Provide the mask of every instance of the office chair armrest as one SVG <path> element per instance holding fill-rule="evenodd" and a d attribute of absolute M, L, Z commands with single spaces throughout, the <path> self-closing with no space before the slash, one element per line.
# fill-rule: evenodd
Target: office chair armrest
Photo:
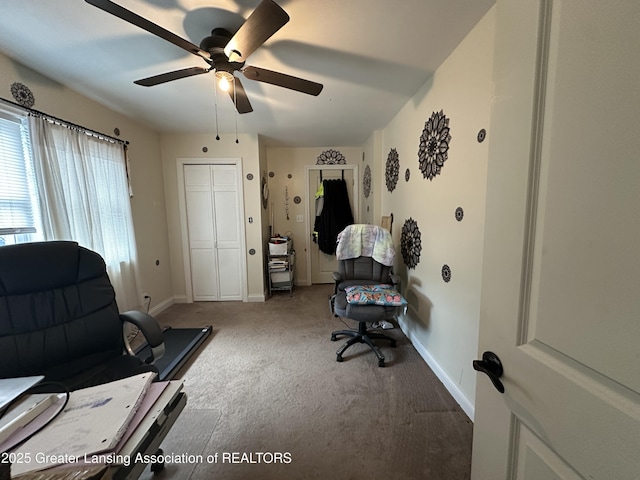
<path fill-rule="evenodd" d="M 164 355 L 165 351 L 163 332 L 155 319 L 145 312 L 134 310 L 120 313 L 120 317 L 123 323 L 127 322 L 132 324 L 139 328 L 148 344 L 151 350 L 151 356 L 145 360 L 145 363 L 151 364 L 159 359 Z M 126 349 L 130 355 L 135 355 L 129 343 L 125 338 Z"/>
<path fill-rule="evenodd" d="M 401 285 L 401 277 L 395 274 L 390 274 L 390 278 L 396 290 L 400 291 Z"/>

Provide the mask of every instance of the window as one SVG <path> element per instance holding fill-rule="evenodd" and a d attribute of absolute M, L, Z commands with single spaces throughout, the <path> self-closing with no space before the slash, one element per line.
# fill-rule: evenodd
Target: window
<path fill-rule="evenodd" d="M 55 121 L 43 115 L 27 116 L 21 111 L 0 106 L 0 245 L 37 241 L 70 240 L 98 253 L 103 257 L 119 306 L 125 310 L 141 305 L 137 266 L 137 255 L 126 168 L 126 154 L 122 144 L 105 139 L 80 128 L 70 128 L 61 121 Z"/>
<path fill-rule="evenodd" d="M 39 209 L 27 121 L 26 116 L 6 111 L 0 111 L 0 245 L 43 240 Z"/>

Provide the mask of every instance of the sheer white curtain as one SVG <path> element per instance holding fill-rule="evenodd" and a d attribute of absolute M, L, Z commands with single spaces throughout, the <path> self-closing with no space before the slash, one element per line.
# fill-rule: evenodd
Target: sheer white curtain
<path fill-rule="evenodd" d="M 83 132 L 52 123 L 43 118 L 31 116 L 30 125 L 35 170 L 42 213 L 43 232 L 46 240 L 72 240 L 87 248 L 100 253 L 105 260 L 109 276 L 115 290 L 117 303 L 121 311 L 138 307 L 141 303 L 137 267 L 137 253 L 131 212 L 124 146 L 91 136 Z"/>

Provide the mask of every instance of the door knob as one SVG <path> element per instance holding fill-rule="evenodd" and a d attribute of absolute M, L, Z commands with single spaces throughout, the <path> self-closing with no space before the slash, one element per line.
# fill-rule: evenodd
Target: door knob
<path fill-rule="evenodd" d="M 494 352 L 487 351 L 482 354 L 482 360 L 473 360 L 473 368 L 477 371 L 484 373 L 488 375 L 496 389 L 501 393 L 506 392 L 503 384 L 499 379 L 503 374 L 504 370 L 501 362 L 499 358 Z"/>

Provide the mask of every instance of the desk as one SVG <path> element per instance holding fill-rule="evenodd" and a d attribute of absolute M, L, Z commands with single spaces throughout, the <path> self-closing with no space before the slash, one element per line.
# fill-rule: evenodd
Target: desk
<path fill-rule="evenodd" d="M 135 457 L 140 455 L 145 456 L 156 454 L 162 442 L 184 408 L 187 400 L 186 393 L 182 391 L 182 382 L 171 381 L 166 387 L 131 435 L 117 452 L 117 454 L 131 459 L 128 465 L 62 465 L 41 471 L 28 473 L 14 478 L 21 480 L 64 480 L 73 478 L 75 480 L 131 480 L 136 479 L 141 475 L 147 464 L 134 462 Z"/>

